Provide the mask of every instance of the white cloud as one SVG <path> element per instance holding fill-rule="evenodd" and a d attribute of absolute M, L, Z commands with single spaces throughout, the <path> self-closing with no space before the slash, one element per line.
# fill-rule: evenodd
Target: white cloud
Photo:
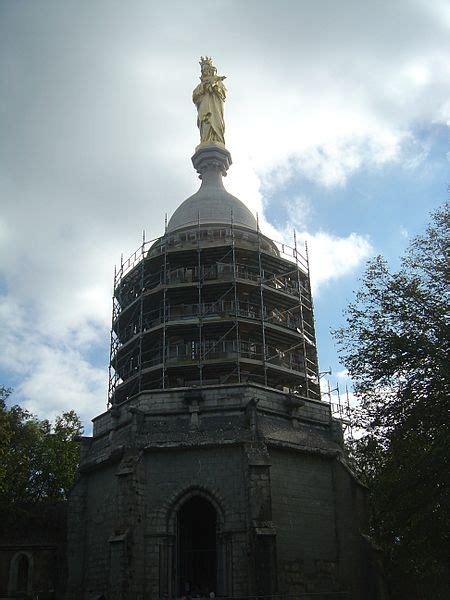
<path fill-rule="evenodd" d="M 287 221 L 295 224 L 295 229 L 305 229 L 311 216 L 315 213 L 310 201 L 306 196 L 298 195 L 298 196 L 284 200 L 284 204 L 287 216 Z"/>
<path fill-rule="evenodd" d="M 374 249 L 367 237 L 353 232 L 345 236 L 337 236 L 325 231 L 310 232 L 306 229 L 299 229 L 297 233 L 298 247 L 300 252 L 305 255 L 308 253 L 312 290 L 316 296 L 327 284 L 353 272 L 373 253 Z M 288 213 L 289 221 L 282 230 L 272 229 L 272 237 L 293 246 L 293 233 L 292 228 L 296 228 L 303 223 L 304 213 L 308 210 L 306 201 L 302 199 L 297 206 L 293 205 Z M 303 242 L 308 246 L 303 252 L 302 246 Z"/>
<path fill-rule="evenodd" d="M 42 343 L 36 343 L 34 347 L 34 353 L 24 378 L 16 391 L 24 400 L 23 404 L 34 413 L 41 414 L 44 406 L 46 415 L 52 418 L 63 411 L 75 409 L 83 418 L 86 423 L 92 414 L 102 412 L 106 409 L 107 393 L 106 369 L 94 368 L 81 353 L 69 348 L 50 347 Z"/>
<path fill-rule="evenodd" d="M 414 129 L 418 123 L 444 123 L 449 117 L 448 86 L 449 22 L 445 2 L 406 1 L 369 3 L 320 1 L 228 1 L 160 4 L 135 0 L 125 4 L 102 1 L 77 5 L 44 1 L 34 3 L 4 2 L 0 25 L 1 119 L 0 160 L 0 290 L 5 297 L 2 340 L 7 339 L 7 352 L 2 352 L 3 371 L 24 372 L 15 397 L 32 404 L 43 415 L 70 404 L 92 417 L 103 403 L 106 369 L 92 366 L 92 349 L 107 343 L 113 266 L 123 252 L 125 256 L 134 250 L 145 227 L 148 240 L 162 233 L 166 211 L 170 214 L 199 184 L 189 160 L 198 139 L 190 93 L 198 78 L 197 57 L 206 52 L 215 58 L 220 73 L 227 74 L 226 139 L 234 161 L 226 181 L 227 188 L 259 213 L 261 227 L 270 237 L 291 239 L 291 233 L 268 222 L 264 195 L 300 175 L 326 187 L 345 186 L 351 176 L 363 169 L 378 169 L 392 161 L 416 168 L 430 150 L 417 142 Z M 370 241 L 359 232 L 308 231 L 307 199 L 300 193 L 292 202 L 291 221 L 308 241 L 315 289 L 352 271 L 371 251 Z"/>
<path fill-rule="evenodd" d="M 63 330 L 57 336 L 48 334 L 43 323 L 31 316 L 32 306 L 19 306 L 9 299 L 0 297 L 0 320 L 2 324 L 2 351 L 0 355 L 0 368 L 14 376 L 19 376 L 20 380 L 11 399 L 14 402 L 19 402 L 33 413 L 50 418 L 65 410 L 75 409 L 85 422 L 88 430 L 90 418 L 105 409 L 107 397 L 107 371 L 105 367 L 96 367 L 90 359 L 89 353 L 92 349 L 92 325 L 77 322 L 78 332 L 77 336 Z M 107 329 L 101 335 L 105 347 L 96 349 L 106 355 Z M 89 339 L 86 344 L 84 337 Z"/>
<path fill-rule="evenodd" d="M 352 233 L 345 237 L 340 237 L 329 234 L 325 232 L 319 232 L 315 234 L 309 234 L 306 232 L 300 234 L 308 243 L 310 263 L 311 279 L 313 291 L 318 291 L 320 287 L 329 282 L 337 279 L 355 270 L 373 251 L 371 244 L 366 238 L 358 234 Z"/>
<path fill-rule="evenodd" d="M 405 239 L 406 239 L 409 237 L 409 233 L 407 229 L 403 226 L 401 225 L 399 229 L 400 236 Z"/>
<path fill-rule="evenodd" d="M 349 378 L 349 374 L 347 369 L 343 369 L 336 372 L 335 371 L 335 376 L 339 379 L 344 380 Z"/>

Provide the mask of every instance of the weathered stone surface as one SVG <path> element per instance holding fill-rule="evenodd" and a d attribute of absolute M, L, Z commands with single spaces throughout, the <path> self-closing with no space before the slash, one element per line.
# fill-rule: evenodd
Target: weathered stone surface
<path fill-rule="evenodd" d="M 295 595 L 304 591 L 329 592 L 348 591 L 352 600 L 372 598 L 364 577 L 365 561 L 360 532 L 365 526 L 364 503 L 365 491 L 343 464 L 342 448 L 336 441 L 336 427 L 327 404 L 304 399 L 294 426 L 286 394 L 255 385 L 231 385 L 205 389 L 196 408 L 197 424 L 192 428 L 192 404 L 181 390 L 142 394 L 108 412 L 96 418 L 93 439 L 85 448 L 80 478 L 70 499 L 69 555 L 70 569 L 68 600 L 95 598 L 104 593 L 108 598 L 133 599 L 156 598 L 178 593 L 177 568 L 177 513 L 185 501 L 197 495 L 205 498 L 214 506 L 217 516 L 217 556 L 221 563 L 216 592 L 232 596 L 278 593 Z"/>

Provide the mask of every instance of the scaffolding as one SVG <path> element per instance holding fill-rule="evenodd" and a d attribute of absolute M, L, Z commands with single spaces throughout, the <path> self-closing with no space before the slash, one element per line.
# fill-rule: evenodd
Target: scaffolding
<path fill-rule="evenodd" d="M 196 225 L 165 234 L 154 240 L 146 241 L 143 235 L 142 244 L 114 273 L 108 402 L 112 404 L 122 402 L 143 391 L 252 382 L 319 400 L 320 396 L 315 334 L 307 249 L 304 254 L 298 251 L 295 233 L 293 246 L 271 240 L 261 233 L 258 226 L 256 231 L 235 224 L 231 213 L 230 224 L 212 225 L 201 224 L 199 217 Z"/>
<path fill-rule="evenodd" d="M 333 387 L 328 378 L 321 386 L 321 399 L 329 405 L 332 418 L 339 420 L 341 423 L 344 436 L 348 439 L 353 438 L 352 415 L 352 408 L 350 404 L 350 396 L 348 386 L 345 384 L 345 394 L 342 393 L 338 382 L 336 382 Z M 330 369 L 319 374 L 319 378 L 325 375 L 332 376 L 331 367 Z"/>

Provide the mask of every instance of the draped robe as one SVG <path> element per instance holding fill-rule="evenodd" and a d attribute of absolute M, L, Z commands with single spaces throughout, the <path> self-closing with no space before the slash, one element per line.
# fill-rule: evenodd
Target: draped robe
<path fill-rule="evenodd" d="M 193 92 L 193 102 L 196 104 L 198 112 L 197 124 L 200 131 L 200 137 L 201 143 L 218 143 L 225 144 L 224 137 L 225 128 L 224 117 L 224 103 L 226 95 L 226 89 L 220 77 L 216 76 L 212 76 L 202 79 L 202 82 L 197 86 Z"/>

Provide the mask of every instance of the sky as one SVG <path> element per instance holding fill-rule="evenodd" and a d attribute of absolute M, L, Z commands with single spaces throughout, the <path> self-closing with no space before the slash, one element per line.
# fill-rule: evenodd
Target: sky
<path fill-rule="evenodd" d="M 321 372 L 331 369 L 330 385 L 349 383 L 330 332 L 344 322 L 343 312 L 359 284 L 367 260 L 381 253 L 395 269 L 410 239 L 425 228 L 431 212 L 447 198 L 450 95 L 450 3 L 443 0 L 253 0 L 139 1 L 1 0 L 0 5 L 0 383 L 15 388 L 11 399 L 45 419 L 75 408 L 89 432 L 91 418 L 106 409 L 113 267 L 140 245 L 144 228 L 148 240 L 163 234 L 165 213 L 169 215 L 200 186 L 190 160 L 199 139 L 191 93 L 198 82 L 200 55 L 212 56 L 220 74 L 227 76 L 226 144 L 234 159 L 224 185 L 259 215 L 262 231 L 274 239 L 289 241 L 295 228 L 298 239 L 308 241 Z"/>

